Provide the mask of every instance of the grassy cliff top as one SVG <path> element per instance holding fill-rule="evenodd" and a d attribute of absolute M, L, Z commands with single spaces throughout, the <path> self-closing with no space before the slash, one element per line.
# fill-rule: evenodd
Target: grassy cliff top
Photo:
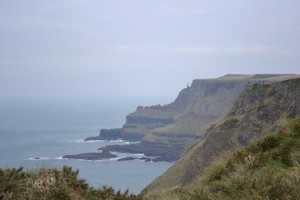
<path fill-rule="evenodd" d="M 294 74 L 229 74 L 222 76 L 216 79 L 223 80 L 258 80 L 256 79 L 265 80 L 282 81 L 284 80 L 296 78 L 300 78 L 300 75 Z"/>

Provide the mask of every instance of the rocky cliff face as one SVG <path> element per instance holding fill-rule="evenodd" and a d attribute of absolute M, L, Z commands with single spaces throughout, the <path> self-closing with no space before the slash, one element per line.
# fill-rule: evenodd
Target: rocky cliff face
<path fill-rule="evenodd" d="M 173 103 L 163 106 L 138 107 L 136 111 L 127 116 L 125 125 L 120 130 L 120 134 L 115 134 L 115 130 L 111 130 L 111 136 L 117 136 L 124 139 L 140 139 L 142 143 L 123 146 L 114 145 L 107 147 L 112 151 L 136 153 L 143 153 L 147 156 L 157 157 L 152 161 L 173 161 L 178 160 L 185 150 L 196 141 L 202 137 L 208 127 L 213 123 L 225 116 L 234 101 L 247 84 L 247 80 L 231 80 L 209 79 L 207 80 L 194 80 L 191 86 L 183 89 Z M 102 131 L 99 136 L 104 138 L 107 134 Z"/>
<path fill-rule="evenodd" d="M 144 191 L 145 193 L 184 185 L 188 184 L 197 179 L 214 160 L 225 153 L 232 150 L 236 147 L 242 145 L 247 145 L 252 140 L 262 135 L 278 128 L 286 119 L 295 117 L 300 115 L 300 78 L 276 83 L 267 84 L 263 81 L 248 85 L 239 96 L 224 119 L 208 129 L 203 139 L 191 147 L 187 153 L 172 167 L 163 175 L 150 184 Z"/>
<path fill-rule="evenodd" d="M 134 113 L 129 114 L 126 118 L 126 122 L 122 128 L 116 129 L 104 129 L 100 130 L 100 135 L 93 137 L 89 137 L 85 139 L 86 141 L 91 140 L 109 140 L 122 139 L 130 141 L 141 141 L 145 135 L 154 129 L 166 126 L 175 122 L 174 118 L 176 111 L 175 109 L 169 108 L 166 106 L 155 106 L 145 107 L 139 106 Z"/>
<path fill-rule="evenodd" d="M 147 107 L 138 107 L 136 111 L 127 116 L 125 125 L 119 130 L 119 134 L 114 134 L 116 130 L 111 130 L 112 135 L 107 132 L 102 134 L 103 130 L 97 138 L 110 139 L 116 139 L 114 136 L 128 140 L 140 140 L 141 144 L 135 144 L 123 146 L 108 146 L 109 150 L 116 151 L 138 153 L 143 153 L 149 156 L 155 156 L 154 161 L 173 161 L 178 160 L 183 153 L 192 145 L 201 138 L 209 126 L 221 119 L 228 113 L 233 103 L 241 92 L 247 85 L 258 84 L 266 84 L 298 76 L 288 75 L 228 75 L 214 79 L 200 79 L 194 80 L 191 86 L 183 89 L 173 103 L 162 106 L 159 105 Z"/>

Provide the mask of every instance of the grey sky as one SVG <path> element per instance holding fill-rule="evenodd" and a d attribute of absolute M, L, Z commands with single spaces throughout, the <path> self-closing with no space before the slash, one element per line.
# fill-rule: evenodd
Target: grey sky
<path fill-rule="evenodd" d="M 300 0 L 294 0 L 184 0 L 25 0 L 0 0 L 0 92 L 2 99 L 21 98 L 30 98 L 87 97 L 99 96 L 105 97 L 161 95 L 175 97 L 179 91 L 194 79 L 216 77 L 229 73 L 300 73 Z"/>

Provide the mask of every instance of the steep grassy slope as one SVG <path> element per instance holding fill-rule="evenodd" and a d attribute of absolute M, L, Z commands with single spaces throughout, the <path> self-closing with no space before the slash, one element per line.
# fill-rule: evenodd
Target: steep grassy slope
<path fill-rule="evenodd" d="M 138 196 L 130 194 L 126 190 L 124 193 L 114 191 L 114 189 L 106 187 L 95 189 L 91 187 L 83 180 L 77 178 L 78 171 L 74 171 L 69 167 L 65 167 L 61 170 L 55 169 L 41 169 L 34 171 L 25 172 L 21 169 L 10 169 L 0 170 L 0 199 L 7 200 L 7 199 L 16 200 L 30 199 L 59 200 L 91 200 L 95 199 L 100 200 L 138 200 L 144 198 L 140 195 Z"/>
<path fill-rule="evenodd" d="M 291 200 L 300 199 L 300 118 L 298 118 L 284 126 L 275 134 L 264 136 L 254 142 L 247 148 L 239 148 L 232 153 L 230 157 L 226 160 L 219 161 L 214 163 L 201 178 L 197 179 L 191 184 L 185 187 L 178 187 L 171 190 L 150 195 L 148 199 L 157 199 L 174 200 L 179 199 L 194 200 L 212 200 L 219 199 L 230 200 L 251 199 L 255 200 L 274 199 L 280 199 Z"/>
<path fill-rule="evenodd" d="M 217 158 L 221 155 L 232 150 L 238 146 L 244 145 L 248 145 L 250 141 L 262 135 L 277 129 L 287 119 L 300 115 L 300 79 L 293 79 L 277 83 L 269 84 L 257 83 L 253 85 L 248 85 L 235 102 L 228 115 L 222 120 L 208 130 L 203 140 L 200 141 L 190 148 L 190 150 L 172 167 L 164 174 L 148 186 L 144 191 L 145 193 L 158 191 L 178 186 L 187 185 L 203 174 L 206 168 Z"/>

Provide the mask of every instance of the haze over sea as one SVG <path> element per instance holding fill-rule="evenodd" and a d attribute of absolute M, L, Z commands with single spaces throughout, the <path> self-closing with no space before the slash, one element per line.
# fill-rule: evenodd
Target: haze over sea
<path fill-rule="evenodd" d="M 124 190 L 128 189 L 133 193 L 138 193 L 154 179 L 170 167 L 174 163 L 158 162 L 160 163 L 144 162 L 139 160 L 118 162 L 114 159 L 110 160 L 96 161 L 89 161 L 62 159 L 62 155 L 91 152 L 97 152 L 98 148 L 108 144 L 127 144 L 127 141 L 108 141 L 86 142 L 82 141 L 89 136 L 95 136 L 99 134 L 99 130 L 103 128 L 116 128 L 120 127 L 124 124 L 126 115 L 134 111 L 137 105 L 150 105 L 161 100 L 154 101 L 142 99 L 126 99 L 95 99 L 56 101 L 32 101 L 1 103 L 0 108 L 0 168 L 17 167 L 24 167 L 28 169 L 34 169 L 42 167 L 53 167 L 60 168 L 65 165 L 71 166 L 75 170 L 79 169 L 79 177 L 85 179 L 92 187 L 100 187 L 104 185 L 112 186 L 116 189 Z M 137 155 L 121 154 L 117 153 L 118 158 L 129 156 L 141 157 L 143 155 Z M 33 159 L 37 157 L 42 159 Z"/>

